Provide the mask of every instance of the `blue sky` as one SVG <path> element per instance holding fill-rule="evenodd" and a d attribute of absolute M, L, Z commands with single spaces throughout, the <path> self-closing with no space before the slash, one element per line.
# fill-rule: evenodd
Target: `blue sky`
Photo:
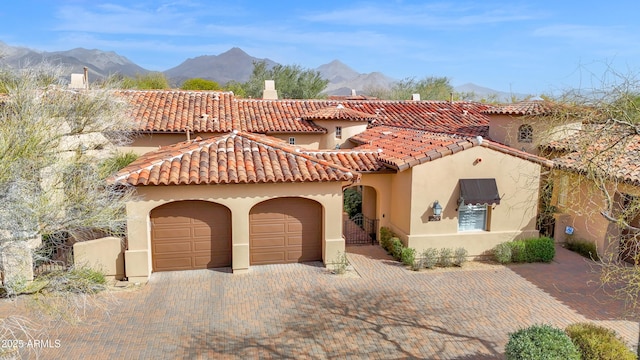
<path fill-rule="evenodd" d="M 599 1 L 595 2 L 551 0 L 525 1 L 276 1 L 215 1 L 193 0 L 158 1 L 45 0 L 11 2 L 5 1 L 0 11 L 0 40 L 10 45 L 49 51 L 67 50 L 78 47 L 114 51 L 147 69 L 162 71 L 178 65 L 186 59 L 202 55 L 216 55 L 238 46 L 252 56 L 271 59 L 283 64 L 297 64 L 309 69 L 338 59 L 360 73 L 379 71 L 394 78 L 437 76 L 448 76 L 454 86 L 470 82 L 498 90 L 536 94 L 557 92 L 567 88 L 587 89 L 598 86 L 607 71 L 636 74 L 640 69 L 640 1 Z"/>

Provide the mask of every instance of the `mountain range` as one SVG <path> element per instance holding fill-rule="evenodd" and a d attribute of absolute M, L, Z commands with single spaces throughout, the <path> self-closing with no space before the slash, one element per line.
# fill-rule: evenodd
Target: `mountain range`
<path fill-rule="evenodd" d="M 133 76 L 150 72 L 126 58 L 112 51 L 78 48 L 65 51 L 45 52 L 22 47 L 10 46 L 0 41 L 0 65 L 16 69 L 36 65 L 45 62 L 69 68 L 69 73 L 82 73 L 84 66 L 88 68 L 90 79 L 102 78 L 116 73 L 126 76 Z M 177 85 L 190 78 L 204 78 L 224 84 L 230 81 L 245 82 L 250 78 L 254 61 L 265 61 L 269 67 L 278 64 L 272 60 L 252 57 L 240 48 L 235 47 L 218 55 L 205 55 L 187 59 L 177 66 L 163 72 L 172 85 Z M 369 88 L 391 88 L 396 80 L 379 72 L 359 73 L 340 61 L 334 60 L 315 69 L 324 78 L 330 81 L 324 93 L 331 95 L 350 95 L 353 88 L 359 95 Z M 464 84 L 453 89 L 458 92 L 473 93 L 478 97 L 494 96 L 500 101 L 509 101 L 512 94 L 491 89 L 473 84 Z M 513 94 L 517 97 L 525 97 L 521 94 Z"/>

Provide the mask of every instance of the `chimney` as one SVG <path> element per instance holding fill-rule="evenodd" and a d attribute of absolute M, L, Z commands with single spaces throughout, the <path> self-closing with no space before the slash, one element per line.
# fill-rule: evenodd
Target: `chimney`
<path fill-rule="evenodd" d="M 265 87 L 263 93 L 263 99 L 275 100 L 279 99 L 278 98 L 277 90 L 275 88 L 275 84 L 274 80 L 265 80 Z"/>
<path fill-rule="evenodd" d="M 353 97 L 357 96 L 356 90 L 355 89 L 351 89 L 351 96 Z"/>
<path fill-rule="evenodd" d="M 71 75 L 71 79 L 70 83 L 68 87 L 71 89 L 85 89 L 85 90 L 89 89 L 88 76 L 88 68 L 84 66 L 84 73 L 82 74 L 76 74 L 72 73 Z"/>
<path fill-rule="evenodd" d="M 415 101 L 420 101 L 420 95 L 419 93 L 415 93 L 413 94 L 412 95 L 412 100 Z"/>

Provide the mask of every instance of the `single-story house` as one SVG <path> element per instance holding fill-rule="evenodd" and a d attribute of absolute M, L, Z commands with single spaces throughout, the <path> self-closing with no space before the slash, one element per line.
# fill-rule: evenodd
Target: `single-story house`
<path fill-rule="evenodd" d="M 247 272 L 253 265 L 309 261 L 332 263 L 346 247 L 342 230 L 343 190 L 356 185 L 363 189 L 363 212 L 378 220 L 378 229 L 384 225 L 394 231 L 406 245 L 419 251 L 431 247 L 465 247 L 472 256 L 483 255 L 498 243 L 524 237 L 537 236 L 536 219 L 541 168 L 551 166 L 548 160 L 483 138 L 487 130 L 487 117 L 480 112 L 488 107 L 482 104 L 450 102 L 358 100 L 351 101 L 235 99 L 232 94 L 218 92 L 141 91 L 125 93 L 134 104 L 133 113 L 143 139 L 134 144 L 142 155 L 110 180 L 136 187 L 139 199 L 128 204 L 128 236 L 125 254 L 126 276 L 132 281 L 145 281 L 152 272 L 159 271 L 219 267 L 231 267 L 234 273 Z M 441 216 L 435 216 L 433 209 L 436 202 L 443 208 Z"/>

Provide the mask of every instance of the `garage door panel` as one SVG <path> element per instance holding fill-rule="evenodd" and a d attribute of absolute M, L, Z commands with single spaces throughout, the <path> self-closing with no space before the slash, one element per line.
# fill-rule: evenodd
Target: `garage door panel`
<path fill-rule="evenodd" d="M 283 251 L 271 251 L 273 252 L 256 253 L 252 253 L 250 259 L 252 264 L 273 264 L 282 263 L 286 262 L 286 253 Z"/>
<path fill-rule="evenodd" d="M 257 237 L 253 239 L 253 243 L 252 247 L 254 247 L 257 249 L 261 248 L 284 247 L 286 244 L 286 237 L 282 236 L 277 236 L 265 236 L 257 238 Z"/>
<path fill-rule="evenodd" d="M 252 265 L 263 264 L 285 263 L 322 260 L 322 228 L 321 205 L 314 201 L 301 198 L 278 198 L 258 204 L 252 208 L 250 215 L 250 261 Z"/>
<path fill-rule="evenodd" d="M 201 201 L 180 201 L 182 202 L 168 203 L 151 211 L 153 271 L 160 271 L 196 269 L 203 269 L 213 267 L 231 266 L 231 217 L 229 209 L 219 204 Z"/>
<path fill-rule="evenodd" d="M 192 231 L 188 228 L 177 228 L 173 229 L 167 228 L 155 228 L 154 231 L 154 239 L 159 241 L 168 240 L 177 240 L 188 237 L 189 237 Z"/>
<path fill-rule="evenodd" d="M 188 253 L 192 251 L 191 243 L 187 242 L 171 242 L 173 243 L 159 244 L 154 244 L 154 252 L 158 254 L 186 253 Z"/>
<path fill-rule="evenodd" d="M 250 234 L 257 234 L 255 235 L 266 234 L 280 233 L 284 232 L 286 224 L 280 223 L 252 223 L 250 227 Z"/>

